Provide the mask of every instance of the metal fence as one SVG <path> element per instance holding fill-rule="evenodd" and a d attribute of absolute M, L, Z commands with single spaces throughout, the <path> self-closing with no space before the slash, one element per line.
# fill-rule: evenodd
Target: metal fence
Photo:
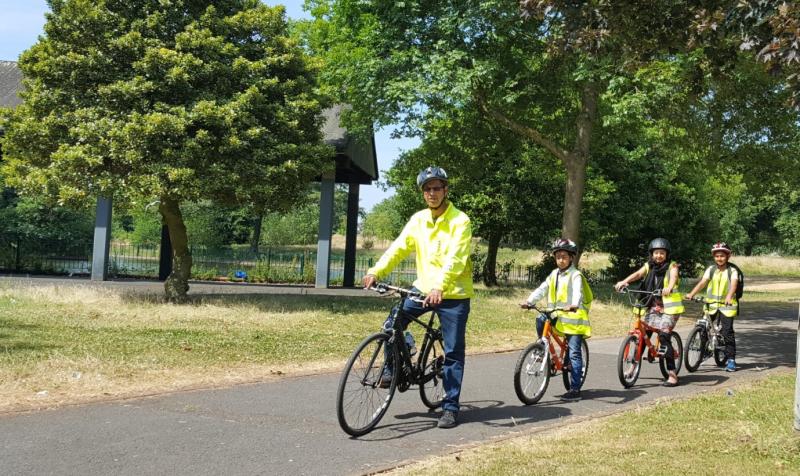
<path fill-rule="evenodd" d="M 235 280 L 265 283 L 314 283 L 316 274 L 316 252 L 304 250 L 268 249 L 255 253 L 245 248 L 212 249 L 196 245 L 190 248 L 193 260 L 192 278 L 204 280 Z M 12 242 L 0 239 L 0 271 L 19 273 L 72 275 L 87 275 L 91 273 L 92 249 L 90 244 L 72 245 L 60 242 Z M 159 247 L 152 245 L 136 245 L 114 242 L 110 246 L 108 275 L 112 277 L 137 277 L 154 279 L 158 277 L 159 257 Z M 530 285 L 534 283 L 533 267 L 507 264 L 499 267 L 499 280 L 503 282 Z M 410 284 L 417 277 L 414 259 L 407 259 L 399 264 L 386 279 L 397 284 Z M 344 271 L 344 255 L 333 253 L 330 263 L 330 282 L 335 285 L 342 284 Z M 375 258 L 356 258 L 355 277 L 357 283 L 375 262 Z"/>

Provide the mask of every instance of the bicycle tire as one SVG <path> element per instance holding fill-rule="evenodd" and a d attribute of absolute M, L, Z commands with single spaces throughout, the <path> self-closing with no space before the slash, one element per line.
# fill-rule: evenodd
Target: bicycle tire
<path fill-rule="evenodd" d="M 683 357 L 683 346 L 681 336 L 676 332 L 671 332 L 670 340 L 672 341 L 673 354 L 675 359 L 675 365 L 676 367 L 675 372 L 677 376 L 682 369 Z M 663 356 L 659 358 L 659 367 L 664 378 L 667 379 L 669 375 L 666 365 L 666 360 Z"/>
<path fill-rule="evenodd" d="M 582 339 L 581 346 L 582 366 L 581 380 L 579 388 L 582 388 L 587 375 L 589 363 L 589 353 L 588 346 L 586 339 Z M 572 378 L 571 373 L 567 367 L 562 372 L 563 383 L 566 390 L 569 391 L 572 387 Z M 565 358 L 569 360 L 568 352 Z"/>
<path fill-rule="evenodd" d="M 421 378 L 419 386 L 421 400 L 426 407 L 433 409 L 440 407 L 445 396 L 444 385 L 444 371 L 443 369 L 445 360 L 443 344 L 443 340 L 440 333 L 436 337 L 427 339 L 422 351 L 420 364 L 421 374 Z"/>
<path fill-rule="evenodd" d="M 550 354 L 543 342 L 539 341 L 529 345 L 521 352 L 516 363 L 514 373 L 514 386 L 517 396 L 521 402 L 527 405 L 534 404 L 539 401 L 544 394 L 549 384 L 550 376 Z"/>
<path fill-rule="evenodd" d="M 687 339 L 686 351 L 684 356 L 685 366 L 688 372 L 695 372 L 707 356 L 707 344 L 708 346 L 707 334 L 704 328 L 696 326 L 690 333 Z"/>
<path fill-rule="evenodd" d="M 641 355 L 637 358 L 638 349 L 641 344 L 639 335 L 634 334 L 630 334 L 623 340 L 618 353 L 617 366 L 619 380 L 623 387 L 628 388 L 632 387 L 638 379 L 641 369 Z"/>
<path fill-rule="evenodd" d="M 354 437 L 361 436 L 373 430 L 388 409 L 396 389 L 398 376 L 397 364 L 388 388 L 382 389 L 379 385 L 387 360 L 397 361 L 397 351 L 393 349 L 387 354 L 385 350 L 390 335 L 380 332 L 369 336 L 362 341 L 348 360 L 340 378 L 337 394 L 337 415 L 340 426 L 346 433 Z"/>

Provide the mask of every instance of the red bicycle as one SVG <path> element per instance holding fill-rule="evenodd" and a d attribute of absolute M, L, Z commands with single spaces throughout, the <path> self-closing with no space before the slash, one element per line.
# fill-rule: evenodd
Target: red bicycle
<path fill-rule="evenodd" d="M 562 372 L 564 386 L 567 391 L 576 386 L 571 385 L 571 368 L 567 354 L 568 346 L 566 339 L 553 332 L 554 327 L 557 317 L 552 317 L 553 313 L 561 309 L 551 309 L 543 310 L 530 305 L 527 309 L 534 309 L 546 316 L 545 324 L 541 338 L 527 346 L 520 355 L 515 366 L 514 377 L 514 383 L 515 391 L 520 401 L 527 405 L 533 404 L 539 401 L 544 394 L 549 384 L 550 377 L 556 375 L 558 371 Z M 581 381 L 581 387 L 586 378 L 589 362 L 589 351 L 585 338 L 581 343 L 582 362 Z M 557 344 L 559 351 L 555 350 Z"/>
<path fill-rule="evenodd" d="M 633 387 L 640 374 L 642 358 L 646 359 L 651 363 L 658 359 L 660 370 L 664 378 L 668 378 L 665 354 L 668 345 L 660 342 L 659 329 L 648 325 L 642 320 L 642 315 L 651 305 L 654 298 L 660 295 L 660 290 L 652 291 L 631 290 L 624 287 L 619 293 L 629 295 L 630 302 L 635 311 L 633 327 L 621 344 L 618 356 L 618 374 L 621 384 L 626 388 Z M 675 332 L 671 332 L 671 340 L 676 369 L 676 374 L 680 372 L 682 364 L 683 345 L 680 336 Z M 634 295 L 644 296 L 644 299 L 635 298 Z M 651 341 L 654 335 L 656 340 Z"/>

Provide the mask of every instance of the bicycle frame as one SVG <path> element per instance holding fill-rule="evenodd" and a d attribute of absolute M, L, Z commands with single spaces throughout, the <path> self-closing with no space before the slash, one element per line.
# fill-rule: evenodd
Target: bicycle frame
<path fill-rule="evenodd" d="M 642 312 L 635 312 L 634 316 L 635 320 L 633 327 L 628 333 L 628 335 L 635 335 L 639 338 L 636 353 L 636 357 L 639 361 L 643 356 L 646 348 L 648 361 L 652 361 L 659 357 L 660 341 L 659 329 L 648 326 L 642 319 Z M 640 310 L 645 310 L 650 307 L 653 298 L 660 295 L 660 291 L 652 291 L 654 292 L 626 289 L 621 293 L 628 294 L 631 306 Z M 640 294 L 649 295 L 645 303 L 638 302 L 634 302 L 633 294 Z M 650 338 L 646 337 L 648 331 L 652 332 Z M 651 341 L 654 334 L 655 342 Z"/>
<path fill-rule="evenodd" d="M 560 336 L 552 331 L 552 322 L 554 319 L 548 314 L 544 314 L 547 316 L 542 334 L 542 338 L 548 347 L 551 359 L 552 366 L 556 371 L 563 370 L 565 363 L 568 347 L 567 343 L 565 338 Z M 553 342 L 558 345 L 560 349 L 560 353 L 557 353 Z"/>
<path fill-rule="evenodd" d="M 406 289 L 381 283 L 374 289 L 380 293 L 391 291 L 397 292 L 401 297 L 396 305 L 396 312 L 390 329 L 384 329 L 390 336 L 387 342 L 399 357 L 398 361 L 400 370 L 398 374 L 398 390 L 402 392 L 406 390 L 412 385 L 423 385 L 433 378 L 424 379 L 422 352 L 417 353 L 416 361 L 412 362 L 412 357 L 405 342 L 404 336 L 403 321 L 414 322 L 425 329 L 425 335 L 419 349 L 425 349 L 430 341 L 437 338 L 441 331 L 433 326 L 438 315 L 435 309 L 427 311 L 417 318 L 401 310 L 405 299 L 411 299 L 417 302 L 423 302 L 418 296 Z M 419 318 L 426 315 L 430 315 L 427 323 Z"/>

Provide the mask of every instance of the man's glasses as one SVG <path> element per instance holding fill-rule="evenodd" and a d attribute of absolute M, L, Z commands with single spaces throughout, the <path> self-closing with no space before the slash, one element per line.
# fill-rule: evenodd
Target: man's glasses
<path fill-rule="evenodd" d="M 431 186 L 433 187 L 429 187 L 423 188 L 423 192 L 428 194 L 441 192 L 444 188 L 443 186 Z"/>

